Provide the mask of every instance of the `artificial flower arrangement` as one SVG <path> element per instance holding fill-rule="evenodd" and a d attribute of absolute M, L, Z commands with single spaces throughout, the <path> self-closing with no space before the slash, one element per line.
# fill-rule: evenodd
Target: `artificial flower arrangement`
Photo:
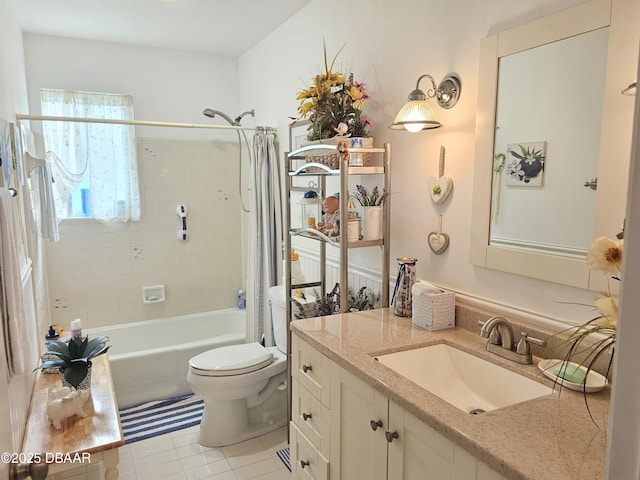
<path fill-rule="evenodd" d="M 349 312 L 361 311 L 379 308 L 381 297 L 379 292 L 376 296 L 368 287 L 364 286 L 359 289 L 355 294 L 351 288 L 348 289 L 348 294 L 347 298 L 349 307 Z M 327 293 L 324 297 L 320 297 L 316 291 L 313 292 L 318 299 L 314 307 L 313 314 L 314 317 L 331 315 L 340 313 L 340 286 L 337 282 L 331 291 Z M 304 310 L 302 304 L 292 298 L 294 305 L 298 307 L 299 313 L 294 316 L 299 319 L 304 318 Z"/>
<path fill-rule="evenodd" d="M 580 381 L 584 390 L 588 374 L 595 366 L 597 361 L 603 358 L 605 354 L 610 353 L 605 374 L 607 378 L 612 364 L 617 331 L 619 297 L 611 293 L 610 280 L 621 281 L 621 266 L 623 251 L 623 233 L 619 233 L 614 240 L 607 237 L 597 237 L 591 245 L 587 255 L 587 263 L 592 271 L 600 271 L 607 275 L 608 283 L 607 292 L 603 292 L 595 300 L 595 307 L 598 315 L 586 322 L 569 328 L 568 348 L 564 361 L 566 370 L 568 362 L 573 361 L 584 368 L 586 374 Z"/>
<path fill-rule="evenodd" d="M 312 86 L 299 92 L 296 98 L 300 101 L 298 112 L 302 119 L 308 118 L 311 123 L 308 130 L 307 140 L 311 141 L 329 138 L 336 136 L 369 137 L 368 130 L 371 125 L 370 121 L 363 113 L 363 107 L 369 97 L 364 83 L 355 81 L 353 73 L 347 75 L 333 70 L 336 59 L 342 50 L 341 47 L 329 66 L 325 42 L 323 44 L 325 72 L 314 76 Z"/>
<path fill-rule="evenodd" d="M 376 185 L 370 193 L 367 188 L 362 185 L 356 185 L 356 190 L 352 194 L 353 198 L 362 206 L 379 206 L 383 205 L 386 200 L 388 193 L 383 188 L 382 192 Z"/>

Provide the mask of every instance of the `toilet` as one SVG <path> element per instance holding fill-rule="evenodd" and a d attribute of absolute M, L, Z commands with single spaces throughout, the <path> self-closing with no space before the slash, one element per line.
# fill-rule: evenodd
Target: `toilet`
<path fill-rule="evenodd" d="M 215 447 L 229 445 L 262 435 L 287 424 L 287 331 L 285 307 L 285 294 L 283 286 L 273 286 L 269 290 L 274 336 L 276 347 L 264 347 L 257 342 L 221 347 L 197 355 L 190 359 L 187 379 L 194 393 L 204 399 L 204 408 L 198 441 L 202 446 Z M 313 304 L 309 303 L 307 308 L 312 308 Z"/>

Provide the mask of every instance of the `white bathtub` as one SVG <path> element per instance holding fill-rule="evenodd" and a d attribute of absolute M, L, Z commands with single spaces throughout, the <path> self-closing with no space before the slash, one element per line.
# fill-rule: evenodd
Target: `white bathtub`
<path fill-rule="evenodd" d="M 155 320 L 151 320 L 84 330 L 91 338 L 100 335 L 107 335 L 110 339 L 109 357 L 118 404 L 123 407 L 158 399 L 167 398 L 192 392 L 186 379 L 189 359 L 202 352 L 221 346 L 245 343 L 246 311 L 235 309 L 222 310 Z"/>

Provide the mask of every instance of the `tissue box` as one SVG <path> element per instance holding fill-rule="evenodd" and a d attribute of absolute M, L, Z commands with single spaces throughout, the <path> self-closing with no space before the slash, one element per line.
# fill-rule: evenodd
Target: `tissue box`
<path fill-rule="evenodd" d="M 429 284 L 423 283 L 415 283 L 412 288 L 412 324 L 431 331 L 453 328 L 455 325 L 455 296 L 454 292 L 446 291 Z"/>

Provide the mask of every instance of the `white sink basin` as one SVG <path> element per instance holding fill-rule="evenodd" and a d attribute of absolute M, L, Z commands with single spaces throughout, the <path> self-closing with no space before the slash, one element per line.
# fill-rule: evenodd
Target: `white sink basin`
<path fill-rule="evenodd" d="M 445 344 L 437 344 L 430 346 L 383 355 L 375 356 L 379 362 L 463 411 L 475 414 L 497 409 L 539 397 L 551 394 L 554 390 L 544 385 L 472 355 Z"/>

